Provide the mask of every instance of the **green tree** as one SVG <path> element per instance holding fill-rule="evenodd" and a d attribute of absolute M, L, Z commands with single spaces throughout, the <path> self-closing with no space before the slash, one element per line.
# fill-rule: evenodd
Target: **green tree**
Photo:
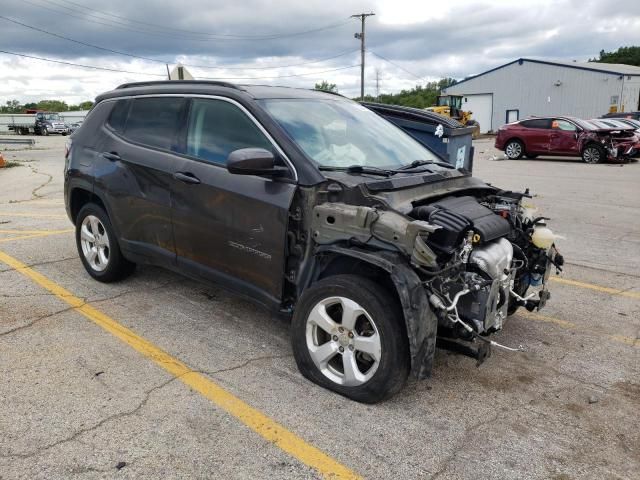
<path fill-rule="evenodd" d="M 20 103 L 19 101 L 14 99 L 15 100 L 9 100 L 7 101 L 5 106 L 0 107 L 0 112 L 5 113 L 19 113 L 22 111 L 23 107 Z"/>
<path fill-rule="evenodd" d="M 56 112 L 63 112 L 68 111 L 68 106 L 65 101 L 55 100 L 42 100 L 37 103 L 37 109 L 42 110 Z"/>
<path fill-rule="evenodd" d="M 418 85 L 410 90 L 403 90 L 394 94 L 382 94 L 377 98 L 369 95 L 365 96 L 365 101 L 378 101 L 379 103 L 401 105 L 420 109 L 435 105 L 438 97 L 443 89 L 458 82 L 452 78 L 443 78 L 443 79 L 422 85 Z"/>
<path fill-rule="evenodd" d="M 81 102 L 78 106 L 79 110 L 88 110 L 92 108 L 93 104 L 93 102 L 91 101 L 83 101 L 85 102 Z"/>
<path fill-rule="evenodd" d="M 338 93 L 337 85 L 332 83 L 328 83 L 325 79 L 321 83 L 316 83 L 314 89 L 324 91 Z"/>
<path fill-rule="evenodd" d="M 621 47 L 614 52 L 606 52 L 605 50 L 601 50 L 599 54 L 599 58 L 590 59 L 589 61 L 592 62 L 611 63 L 632 65 L 636 66 L 640 66 L 640 46 L 629 46 L 627 47 Z"/>

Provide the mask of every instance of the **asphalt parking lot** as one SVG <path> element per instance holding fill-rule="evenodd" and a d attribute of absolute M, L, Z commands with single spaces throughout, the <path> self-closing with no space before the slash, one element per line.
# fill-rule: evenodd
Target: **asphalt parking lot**
<path fill-rule="evenodd" d="M 392 400 L 374 406 L 355 403 L 313 385 L 298 374 L 289 345 L 287 323 L 220 289 L 200 284 L 156 268 L 142 267 L 124 282 L 107 285 L 92 280 L 81 265 L 63 202 L 63 137 L 36 137 L 36 148 L 24 150 L 11 146 L 1 150 L 14 167 L 0 170 L 0 478 L 279 478 L 474 479 L 479 478 L 640 479 L 640 220 L 640 164 L 587 166 L 577 159 L 502 160 L 489 138 L 476 141 L 475 174 L 489 182 L 512 190 L 527 187 L 538 196 L 532 200 L 551 220 L 549 226 L 566 239 L 557 242 L 567 261 L 565 272 L 551 283 L 552 299 L 541 313 L 513 315 L 496 339 L 507 345 L 524 345 L 526 353 L 498 351 L 478 368 L 473 360 L 438 351 L 433 378 L 412 382 Z"/>

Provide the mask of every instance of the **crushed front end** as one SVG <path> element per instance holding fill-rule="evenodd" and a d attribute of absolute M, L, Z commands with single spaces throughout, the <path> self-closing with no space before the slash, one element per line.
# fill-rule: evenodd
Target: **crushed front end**
<path fill-rule="evenodd" d="M 490 339 L 490 335 L 502 329 L 508 316 L 521 307 L 531 310 L 542 308 L 550 297 L 546 282 L 553 267 L 561 269 L 564 261 L 554 245 L 554 235 L 546 225 L 546 217 L 534 217 L 534 210 L 523 203 L 529 194 L 499 190 L 484 184 L 483 188 L 412 200 L 394 209 L 378 201 L 357 205 L 339 202 L 337 194 L 335 200 L 318 204 L 314 207 L 311 228 L 314 243 L 322 249 L 338 244 L 344 249 L 357 249 L 360 255 L 376 255 L 377 251 L 385 259 L 390 253 L 403 259 L 417 275 L 419 282 L 411 288 L 421 288 L 427 300 L 424 307 L 430 309 L 429 316 L 437 325 L 437 345 L 473 357 L 480 363 L 489 356 L 492 345 L 503 347 Z M 413 370 L 418 377 L 429 376 L 433 353 L 428 353 L 421 359 L 418 346 Z M 392 200 L 393 194 L 389 197 L 379 194 L 377 200 Z M 416 328 L 408 323 L 409 336 Z M 413 292 L 402 292 L 410 298 Z M 406 287 L 396 284 L 398 290 Z M 528 292 L 532 286 L 536 291 Z"/>

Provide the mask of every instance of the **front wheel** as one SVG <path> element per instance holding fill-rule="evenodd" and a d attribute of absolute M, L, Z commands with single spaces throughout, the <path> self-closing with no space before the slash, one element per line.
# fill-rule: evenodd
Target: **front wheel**
<path fill-rule="evenodd" d="M 355 275 L 338 275 L 323 279 L 307 289 L 301 296 L 295 309 L 291 330 L 291 338 L 295 360 L 302 374 L 315 383 L 359 402 L 375 403 L 390 397 L 404 387 L 409 371 L 409 358 L 408 341 L 400 308 L 395 298 L 378 284 L 367 278 Z"/>
<path fill-rule="evenodd" d="M 605 157 L 605 152 L 603 148 L 598 145 L 592 144 L 586 146 L 582 153 L 582 158 L 584 162 L 590 164 L 594 164 L 599 163 L 603 161 Z"/>
<path fill-rule="evenodd" d="M 107 283 L 119 280 L 127 276 L 133 272 L 135 265 L 124 258 L 120 250 L 116 236 L 107 214 L 99 205 L 89 203 L 82 207 L 76 219 L 76 240 L 78 252 L 85 269 L 94 279 Z"/>
<path fill-rule="evenodd" d="M 41 134 L 44 136 L 48 136 L 49 134 L 48 128 L 47 127 L 43 127 L 41 130 Z"/>
<path fill-rule="evenodd" d="M 521 158 L 523 156 L 524 152 L 523 144 L 518 140 L 510 140 L 505 146 L 505 153 L 508 158 L 512 160 L 516 160 Z"/>

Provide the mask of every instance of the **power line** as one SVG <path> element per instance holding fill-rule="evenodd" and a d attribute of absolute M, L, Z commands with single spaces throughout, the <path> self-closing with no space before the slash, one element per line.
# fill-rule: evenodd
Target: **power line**
<path fill-rule="evenodd" d="M 272 40 L 311 33 L 337 27 L 348 24 L 349 21 L 317 28 L 305 31 L 282 34 L 248 36 L 208 33 L 199 33 L 200 37 L 191 35 L 196 35 L 195 33 L 187 34 L 168 34 L 165 30 L 176 30 L 169 27 L 159 26 L 162 30 L 144 30 L 119 21 L 101 17 L 90 13 L 80 12 L 78 10 L 56 3 L 51 0 L 37 0 L 59 8 L 57 9 L 48 7 L 39 3 L 34 3 L 29 0 L 21 0 L 31 5 L 51 11 L 58 14 L 65 15 L 87 22 L 153 36 L 171 38 L 180 38 L 186 40 L 208 42 L 215 40 L 221 41 L 266 40 Z M 69 12 L 59 11 L 60 8 L 67 10 Z M 201 38 L 204 34 L 209 38 Z"/>
<path fill-rule="evenodd" d="M 137 74 L 154 76 L 163 77 L 167 77 L 163 74 L 157 74 L 145 72 L 135 72 L 104 67 L 93 66 L 51 59 L 30 55 L 0 50 L 0 53 L 39 60 L 54 63 L 78 67 L 107 71 L 121 73 Z"/>
<path fill-rule="evenodd" d="M 59 64 L 84 68 L 107 71 L 121 73 L 148 75 L 166 78 L 166 74 L 157 74 L 145 72 L 135 72 L 110 68 L 87 65 L 35 56 L 2 50 L 0 50 L 0 53 L 49 62 Z M 275 76 L 245 77 L 200 77 L 200 79 L 207 80 L 243 80 L 266 79 L 286 78 L 307 76 L 326 73 L 358 67 L 360 65 L 352 65 L 328 70 L 309 72 L 299 74 L 295 74 Z"/>
<path fill-rule="evenodd" d="M 2 15 L 0 15 L 0 18 L 26 28 L 78 44 L 111 53 L 144 60 L 165 64 L 176 63 L 173 61 L 161 60 L 120 51 L 81 41 L 27 24 L 21 22 Z M 329 57 L 321 59 L 293 64 L 278 66 L 246 67 L 229 67 L 222 65 L 209 65 L 181 64 L 188 67 L 212 69 L 243 70 L 264 70 L 284 68 L 299 66 L 316 63 L 320 63 L 329 60 L 341 57 L 355 52 L 357 50 L 352 50 Z"/>
<path fill-rule="evenodd" d="M 307 76 L 326 73 L 349 69 L 355 68 L 361 66 L 358 64 L 353 65 L 335 68 L 321 71 L 317 71 L 299 74 L 295 74 L 274 76 L 248 77 L 199 77 L 199 79 L 210 80 L 243 80 L 266 79 L 270 79 L 285 78 Z"/>
<path fill-rule="evenodd" d="M 57 0 L 64 3 L 76 6 L 88 11 L 102 15 L 125 20 L 125 21 L 159 28 L 163 30 L 170 30 L 197 35 L 229 37 L 234 38 L 251 39 L 280 38 L 295 36 L 318 32 L 346 25 L 349 21 L 332 24 L 303 31 L 280 34 L 246 35 L 222 34 L 212 34 L 208 32 L 204 32 L 175 28 L 163 25 L 132 19 L 111 13 L 93 9 L 69 0 Z"/>
<path fill-rule="evenodd" d="M 369 51 L 370 53 L 383 60 L 406 72 L 422 81 L 426 81 L 423 77 L 419 76 L 403 67 L 388 59 L 372 51 Z"/>

